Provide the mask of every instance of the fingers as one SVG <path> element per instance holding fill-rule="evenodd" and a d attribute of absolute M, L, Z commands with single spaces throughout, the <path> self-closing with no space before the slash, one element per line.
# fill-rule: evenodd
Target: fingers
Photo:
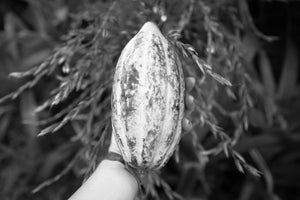
<path fill-rule="evenodd" d="M 194 98 L 193 96 L 189 94 L 195 85 L 195 78 L 193 77 L 189 77 L 185 79 L 186 87 L 185 104 L 186 109 L 185 114 L 187 116 L 189 116 L 194 109 L 195 105 L 194 102 Z"/>
<path fill-rule="evenodd" d="M 194 77 L 189 77 L 185 79 L 186 94 L 185 97 L 185 108 L 186 106 L 185 116 L 182 121 L 182 129 L 187 132 L 188 130 L 189 132 L 192 128 L 192 123 L 188 118 L 188 117 L 193 111 L 195 107 L 194 98 L 193 96 L 189 94 L 195 85 L 196 81 Z"/>
<path fill-rule="evenodd" d="M 182 129 L 185 131 L 190 131 L 192 129 L 192 125 L 191 121 L 186 118 L 183 118 L 182 125 Z"/>
<path fill-rule="evenodd" d="M 195 98 L 191 95 L 189 95 L 187 94 L 185 98 L 185 105 L 187 109 L 188 110 L 193 111 L 195 106 L 194 99 Z"/>
<path fill-rule="evenodd" d="M 196 82 L 194 77 L 189 77 L 185 79 L 186 91 L 186 93 L 188 93 L 192 90 L 195 85 L 195 81 Z"/>
<path fill-rule="evenodd" d="M 186 106 L 185 117 L 183 118 L 182 125 L 182 129 L 187 132 L 188 130 L 189 132 L 192 128 L 192 124 L 188 117 L 193 111 L 195 107 L 194 98 L 193 96 L 189 94 L 195 85 L 195 81 L 196 82 L 194 77 L 189 77 L 185 79 L 186 90 L 185 101 L 185 108 Z"/>

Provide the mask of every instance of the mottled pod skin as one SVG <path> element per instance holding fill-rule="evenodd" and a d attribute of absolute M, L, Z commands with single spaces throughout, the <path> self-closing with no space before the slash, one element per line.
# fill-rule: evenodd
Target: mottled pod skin
<path fill-rule="evenodd" d="M 124 48 L 119 58 L 114 77 L 112 96 L 112 124 L 113 132 L 119 148 L 126 163 L 135 168 L 144 169 L 157 169 L 163 166 L 171 156 L 176 148 L 181 137 L 182 121 L 184 110 L 184 93 L 185 87 L 183 74 L 179 58 L 171 44 L 162 34 L 154 22 L 146 22 L 139 32 L 130 40 Z"/>

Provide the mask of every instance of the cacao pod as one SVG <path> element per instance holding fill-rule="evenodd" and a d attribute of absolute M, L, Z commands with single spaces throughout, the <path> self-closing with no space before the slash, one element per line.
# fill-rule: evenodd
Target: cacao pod
<path fill-rule="evenodd" d="M 135 168 L 144 169 L 157 169 L 163 166 L 171 156 L 176 148 L 181 137 L 181 125 L 184 112 L 184 93 L 185 87 L 183 73 L 180 60 L 174 48 L 171 44 L 163 35 L 154 22 L 146 22 L 140 30 L 125 46 L 118 60 L 114 77 L 111 103 L 112 105 L 112 123 L 113 133 L 123 158 L 126 163 Z"/>

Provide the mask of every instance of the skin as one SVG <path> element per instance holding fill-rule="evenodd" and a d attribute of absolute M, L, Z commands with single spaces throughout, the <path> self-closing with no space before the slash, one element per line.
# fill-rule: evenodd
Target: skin
<path fill-rule="evenodd" d="M 134 176 L 133 176 L 125 169 L 123 164 L 118 161 L 103 160 L 99 165 L 93 174 L 89 178 L 68 200 L 134 200 L 138 192 L 138 184 Z M 185 81 L 186 85 L 185 104 L 186 109 L 185 112 L 185 117 L 183 118 L 182 125 L 183 131 L 188 131 L 192 128 L 192 124 L 189 119 L 189 117 L 193 110 L 195 106 L 194 101 L 194 97 L 190 93 L 193 88 L 195 84 L 195 78 L 191 77 L 187 77 Z M 112 134 L 111 144 L 108 150 L 116 153 L 121 154 L 116 142 Z"/>

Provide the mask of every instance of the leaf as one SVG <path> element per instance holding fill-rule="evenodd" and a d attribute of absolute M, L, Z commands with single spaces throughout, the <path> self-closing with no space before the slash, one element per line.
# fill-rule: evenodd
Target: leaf
<path fill-rule="evenodd" d="M 44 129 L 36 136 L 39 136 L 37 137 L 42 136 L 48 133 L 54 132 L 54 129 L 57 127 L 58 123 L 54 123 L 56 124 L 53 124 Z"/>
<path fill-rule="evenodd" d="M 262 173 L 254 167 L 246 163 L 245 162 L 244 167 L 249 173 L 250 173 L 255 176 L 260 177 Z"/>
<path fill-rule="evenodd" d="M 248 113 L 248 117 L 250 124 L 251 125 L 255 127 L 266 128 L 268 124 L 266 119 L 262 111 L 258 109 L 252 108 L 253 109 L 249 109 Z"/>
<path fill-rule="evenodd" d="M 274 96 L 275 92 L 276 85 L 275 84 L 274 76 L 272 71 L 272 67 L 269 59 L 265 51 L 260 51 L 259 54 L 260 58 L 260 62 L 259 65 L 262 78 L 262 81 L 266 89 L 266 91 L 269 95 Z"/>
<path fill-rule="evenodd" d="M 21 72 L 13 72 L 9 74 L 9 77 L 12 78 L 22 78 L 26 76 L 28 76 L 28 74 Z"/>
<path fill-rule="evenodd" d="M 258 29 L 257 28 L 254 23 L 249 9 L 248 2 L 245 0 L 240 0 L 239 2 L 238 0 L 239 6 L 239 10 L 241 14 L 242 18 L 241 21 L 242 19 L 243 24 L 247 25 L 257 36 L 269 42 L 271 42 L 278 39 L 276 36 L 268 36 L 263 33 Z"/>
<path fill-rule="evenodd" d="M 210 74 L 215 80 L 224 85 L 231 86 L 232 86 L 231 82 L 225 78 L 221 76 L 218 74 L 214 73 L 210 73 Z"/>
<path fill-rule="evenodd" d="M 265 160 L 258 150 L 253 149 L 249 151 L 252 158 L 261 171 L 263 172 L 265 181 L 267 188 L 267 189 L 270 194 L 273 193 L 274 186 L 274 182 L 272 174 Z"/>
<path fill-rule="evenodd" d="M 298 67 L 299 63 L 298 59 L 298 55 L 299 53 L 297 48 L 295 42 L 290 39 L 292 38 L 287 38 L 285 56 L 282 73 L 280 79 L 279 87 L 278 90 L 277 97 L 281 99 L 288 98 L 296 92 L 297 85 Z"/>
<path fill-rule="evenodd" d="M 34 66 L 37 65 L 45 60 L 46 60 L 47 56 L 48 58 L 51 52 L 49 49 L 45 48 L 43 49 L 39 49 L 35 52 L 33 52 L 29 55 L 28 55 L 21 61 L 22 63 L 22 69 L 29 69 Z"/>
<path fill-rule="evenodd" d="M 60 173 L 53 177 L 45 181 L 32 190 L 32 193 L 36 193 L 42 189 L 58 181 L 59 180 L 70 171 L 78 158 L 80 153 L 77 153 L 74 157 L 68 164 Z"/>
<path fill-rule="evenodd" d="M 234 157 L 235 157 L 239 160 L 243 162 L 247 162 L 245 160 L 238 152 L 234 151 L 233 152 Z"/>
<path fill-rule="evenodd" d="M 234 160 L 234 162 L 237 168 L 241 173 L 245 173 L 241 164 L 238 160 Z"/>
<path fill-rule="evenodd" d="M 243 55 L 248 62 L 252 62 L 257 52 L 261 49 L 261 45 L 259 40 L 258 39 L 254 34 L 250 33 L 246 33 L 243 40 Z"/>
<path fill-rule="evenodd" d="M 237 100 L 237 98 L 233 91 L 229 88 L 226 88 L 225 90 L 227 95 L 234 100 Z"/>
<path fill-rule="evenodd" d="M 24 129 L 26 130 L 27 134 L 34 138 L 38 132 L 38 127 L 36 126 L 38 119 L 36 114 L 34 111 L 37 105 L 36 106 L 36 101 L 34 97 L 34 95 L 32 91 L 27 91 L 23 93 L 22 93 L 20 97 L 20 114 L 22 118 L 23 123 L 27 123 L 25 124 L 24 125 Z"/>

